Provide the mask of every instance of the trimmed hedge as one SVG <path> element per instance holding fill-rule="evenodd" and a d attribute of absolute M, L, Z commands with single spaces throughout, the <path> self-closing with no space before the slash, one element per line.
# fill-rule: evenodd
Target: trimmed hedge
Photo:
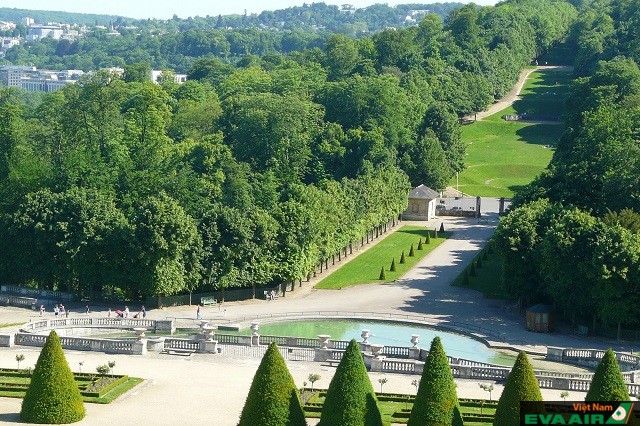
<path fill-rule="evenodd" d="M 377 405 L 377 399 L 367 372 L 358 343 L 352 339 L 347 347 L 328 388 L 320 420 L 319 426 L 382 426 L 381 414 Z"/>
<path fill-rule="evenodd" d="M 629 401 L 630 399 L 622 374 L 616 359 L 615 354 L 612 349 L 608 349 L 605 353 L 597 368 L 592 380 L 589 390 L 584 401 Z"/>
<path fill-rule="evenodd" d="M 269 426 L 290 426 L 307 425 L 300 401 L 298 390 L 282 356 L 275 343 L 271 343 L 264 356 L 256 372 L 244 407 L 242 411 L 238 426 L 252 426 L 256 425 Z"/>
<path fill-rule="evenodd" d="M 510 373 L 498 403 L 495 414 L 493 426 L 520 426 L 520 401 L 543 401 L 539 386 L 538 381 L 534 374 L 532 367 L 525 352 L 520 352 Z"/>
<path fill-rule="evenodd" d="M 62 424 L 72 423 L 82 420 L 85 416 L 85 409 L 81 395 L 65 357 L 58 337 L 55 331 L 51 331 L 37 361 L 30 383 L 24 398 L 20 415 L 22 421 L 29 423 L 39 423 Z"/>
<path fill-rule="evenodd" d="M 415 400 L 407 425 L 412 426 L 448 426 L 462 424 L 455 384 L 453 378 L 448 360 L 439 337 L 435 337 L 432 342 L 428 357 L 425 362 L 424 368 Z"/>

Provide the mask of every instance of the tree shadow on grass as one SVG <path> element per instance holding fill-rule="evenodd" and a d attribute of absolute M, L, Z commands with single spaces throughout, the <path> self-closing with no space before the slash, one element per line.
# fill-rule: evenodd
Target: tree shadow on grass
<path fill-rule="evenodd" d="M 516 135 L 522 140 L 529 144 L 535 144 L 549 147 L 549 149 L 554 149 L 556 146 L 565 128 L 560 124 L 544 124 L 540 123 L 522 127 L 522 128 L 516 131 Z"/>

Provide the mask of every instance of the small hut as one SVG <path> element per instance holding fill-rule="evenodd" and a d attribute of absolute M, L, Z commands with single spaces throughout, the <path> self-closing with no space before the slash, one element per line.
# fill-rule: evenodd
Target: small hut
<path fill-rule="evenodd" d="M 538 304 L 526 309 L 526 325 L 528 330 L 536 332 L 549 332 L 555 330 L 555 313 L 546 305 L 542 304 Z"/>
<path fill-rule="evenodd" d="M 407 220 L 423 220 L 428 221 L 436 216 L 436 200 L 439 196 L 439 193 L 432 189 L 424 185 L 420 185 L 412 190 L 409 194 L 408 199 L 408 206 L 403 214 L 403 218 Z"/>

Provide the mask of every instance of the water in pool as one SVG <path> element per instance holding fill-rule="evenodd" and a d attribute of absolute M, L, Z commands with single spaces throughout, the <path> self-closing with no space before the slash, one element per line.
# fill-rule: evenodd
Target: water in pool
<path fill-rule="evenodd" d="M 441 338 L 446 353 L 451 356 L 482 362 L 508 366 L 513 366 L 516 356 L 495 351 L 475 339 L 463 335 L 407 324 L 342 320 L 312 321 L 280 322 L 260 325 L 259 333 L 263 335 L 274 335 L 296 337 L 307 337 L 314 338 L 321 334 L 330 335 L 333 340 L 346 340 L 355 339 L 361 341 L 361 331 L 367 329 L 372 333 L 369 342 L 391 346 L 411 346 L 410 340 L 412 334 L 420 334 L 420 347 L 429 349 L 432 340 L 436 335 Z M 243 330 L 242 334 L 248 334 L 251 330 Z M 220 333 L 227 333 L 221 329 Z"/>

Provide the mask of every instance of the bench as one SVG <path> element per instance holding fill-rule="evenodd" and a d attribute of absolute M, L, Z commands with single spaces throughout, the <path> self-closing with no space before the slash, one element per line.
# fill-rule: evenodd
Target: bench
<path fill-rule="evenodd" d="M 578 325 L 577 330 L 577 334 L 586 336 L 588 333 L 588 327 L 584 326 Z"/>
<path fill-rule="evenodd" d="M 181 356 L 190 357 L 197 351 L 193 350 L 187 349 L 169 348 L 167 348 L 160 352 L 169 355 L 176 355 Z"/>
<path fill-rule="evenodd" d="M 200 303 L 204 306 L 215 305 L 217 304 L 217 299 L 214 297 L 201 297 Z"/>

